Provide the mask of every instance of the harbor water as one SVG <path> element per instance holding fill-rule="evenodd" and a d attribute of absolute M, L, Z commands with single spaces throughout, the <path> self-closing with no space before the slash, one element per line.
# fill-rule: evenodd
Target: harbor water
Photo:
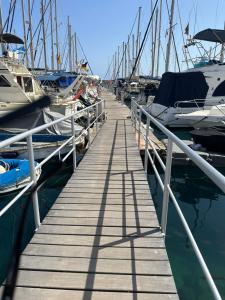
<path fill-rule="evenodd" d="M 30 194 L 26 194 L 25 196 L 17 201 L 0 219 L 0 264 L 0 278 L 1 284 L 5 278 L 13 247 L 22 211 L 27 200 Z M 43 219 L 70 177 L 72 173 L 72 169 L 71 164 L 65 164 L 61 169 L 48 179 L 44 185 L 40 189 L 38 193 L 39 199 L 40 215 L 42 221 Z M 30 205 L 26 220 L 25 225 L 24 233 L 22 239 L 22 247 L 21 251 L 23 250 L 33 235 L 35 228 L 32 205 Z M 0 209 L 2 209 L 17 193 L 11 193 L 7 195 L 2 195 L 0 198 Z M 42 171 L 42 175 L 47 172 L 50 173 L 53 168 L 54 171 L 54 161 L 48 164 Z"/>
<path fill-rule="evenodd" d="M 196 167 L 192 166 L 187 167 L 181 166 L 173 166 L 172 170 L 171 187 L 174 192 L 179 204 L 209 269 L 222 297 L 225 298 L 225 241 L 224 237 L 225 227 L 224 217 L 225 213 L 225 196 L 207 177 L 203 172 Z M 200 300 L 211 300 L 212 296 L 194 252 L 181 223 L 179 217 L 173 204 L 170 201 L 169 208 L 166 241 L 166 246 L 177 288 L 181 300 L 187 300 L 191 299 Z M 162 202 L 162 192 L 154 173 L 148 173 L 148 181 L 151 188 L 152 195 L 156 208 L 158 217 L 160 221 Z M 225 169 L 219 170 L 225 175 Z"/>

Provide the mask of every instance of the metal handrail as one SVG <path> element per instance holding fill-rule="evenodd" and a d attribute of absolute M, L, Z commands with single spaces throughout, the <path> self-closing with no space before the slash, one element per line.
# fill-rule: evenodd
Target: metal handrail
<path fill-rule="evenodd" d="M 147 174 L 147 162 L 149 158 L 157 179 L 163 192 L 163 198 L 161 220 L 161 229 L 164 236 L 166 233 L 168 210 L 169 197 L 171 198 L 177 212 L 195 253 L 211 291 L 214 299 L 218 300 L 222 300 L 218 290 L 210 273 L 202 255 L 193 236 L 185 218 L 181 210 L 174 194 L 170 186 L 170 182 L 172 162 L 172 154 L 173 142 L 198 166 L 224 193 L 225 191 L 225 177 L 201 157 L 170 131 L 147 112 L 137 103 L 133 100 L 131 104 L 131 113 L 132 123 L 134 126 L 135 130 L 138 130 L 138 144 L 140 144 L 140 135 L 143 135 L 145 142 L 145 170 Z M 153 159 L 148 149 L 149 143 L 156 153 L 156 150 L 154 144 L 150 142 L 148 135 L 150 125 L 150 121 L 168 137 L 168 141 L 166 161 L 166 165 L 165 166 L 156 154 L 155 156 L 160 162 L 160 164 L 165 174 L 164 184 L 160 176 Z M 146 116 L 147 120 L 146 125 L 146 131 L 141 130 L 140 122 L 142 114 Z"/>
<path fill-rule="evenodd" d="M 24 132 L 0 142 L 0 148 L 2 148 L 10 145 L 21 140 L 26 139 L 30 166 L 30 176 L 31 180 L 5 207 L 0 210 L 0 217 L 7 212 L 9 208 L 23 196 L 27 190 L 35 185 L 37 181 L 36 172 L 39 169 L 56 154 L 63 148 L 67 146 L 72 141 L 72 148 L 66 155 L 62 160 L 64 162 L 68 158 L 70 154 L 73 154 L 73 172 L 76 168 L 76 141 L 80 139 L 87 131 L 88 135 L 88 148 L 90 145 L 90 129 L 93 124 L 98 122 L 99 118 L 103 122 L 104 120 L 103 116 L 105 109 L 105 100 L 101 100 L 83 109 L 70 114 L 70 115 L 61 118 L 44 125 L 42 125 Z M 68 136 L 68 139 L 58 147 L 36 166 L 34 164 L 34 157 L 32 139 L 32 135 L 37 133 L 56 124 L 63 122 L 68 119 L 71 119 L 71 136 Z M 81 132 L 78 137 L 75 137 L 75 117 L 83 113 L 87 113 L 88 121 L 86 129 Z M 40 216 L 38 200 L 38 194 L 36 190 L 32 195 L 33 207 L 35 222 L 36 230 L 40 225 Z M 96 108 L 96 113 L 94 121 L 90 124 L 90 115 L 89 113 L 92 108 Z M 100 104 L 102 113 L 98 114 L 99 108 L 98 110 Z M 98 132 L 96 130 L 96 135 Z"/>

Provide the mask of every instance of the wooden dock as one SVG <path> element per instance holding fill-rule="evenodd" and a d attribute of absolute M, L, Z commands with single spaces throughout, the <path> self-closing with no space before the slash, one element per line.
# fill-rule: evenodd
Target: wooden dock
<path fill-rule="evenodd" d="M 177 300 L 178 297 L 165 247 L 164 240 L 161 234 L 154 206 L 135 139 L 135 135 L 129 116 L 129 109 L 114 100 L 114 96 L 104 91 L 102 97 L 106 100 L 107 120 L 80 164 L 70 179 L 22 255 L 15 297 L 16 300 L 54 300 L 117 300 Z"/>

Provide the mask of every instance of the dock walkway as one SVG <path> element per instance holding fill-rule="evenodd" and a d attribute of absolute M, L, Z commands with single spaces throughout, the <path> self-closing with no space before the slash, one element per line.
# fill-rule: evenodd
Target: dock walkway
<path fill-rule="evenodd" d="M 129 116 L 129 109 L 114 100 L 114 96 L 104 90 L 103 97 L 106 101 L 107 120 L 94 140 L 90 148 L 54 204 L 38 230 L 22 254 L 20 269 L 15 298 L 17 300 L 45 300 L 112 300 L 177 300 L 178 298 L 163 238 L 161 234 L 154 206 L 135 139 L 135 135 Z"/>

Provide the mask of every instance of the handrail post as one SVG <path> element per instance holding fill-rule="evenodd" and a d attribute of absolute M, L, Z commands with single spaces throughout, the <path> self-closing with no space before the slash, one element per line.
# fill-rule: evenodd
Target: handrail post
<path fill-rule="evenodd" d="M 142 111 L 139 107 L 139 119 L 138 134 L 138 147 L 140 150 L 140 146 L 141 132 L 141 121 L 142 115 Z"/>
<path fill-rule="evenodd" d="M 29 161 L 30 171 L 30 176 L 31 180 L 35 183 L 32 186 L 34 187 L 36 185 L 37 181 L 36 173 L 35 168 L 34 159 L 34 155 L 32 141 L 32 135 L 29 135 L 27 138 L 27 144 Z M 34 213 L 35 224 L 36 230 L 40 227 L 41 223 L 40 222 L 40 215 L 38 197 L 37 190 L 35 190 L 32 194 L 33 209 Z"/>
<path fill-rule="evenodd" d="M 145 144 L 145 149 L 144 164 L 144 168 L 146 173 L 147 173 L 148 167 L 148 143 L 149 129 L 150 123 L 150 119 L 147 115 L 146 129 Z"/>
<path fill-rule="evenodd" d="M 97 135 L 98 127 L 98 110 L 99 112 L 98 107 L 98 101 L 96 104 L 96 121 L 95 119 L 96 123 L 96 133 Z"/>
<path fill-rule="evenodd" d="M 75 122 L 74 113 L 71 117 L 71 133 L 73 137 L 72 144 L 73 150 L 72 154 L 73 152 L 72 156 L 73 154 L 73 171 L 75 171 L 76 167 L 76 142 L 75 127 Z"/>
<path fill-rule="evenodd" d="M 90 146 L 90 142 L 91 144 L 90 137 L 90 114 L 89 109 L 88 107 L 87 114 L 88 118 L 87 122 L 87 126 L 88 140 L 88 149 Z"/>
<path fill-rule="evenodd" d="M 164 183 L 163 202 L 162 208 L 161 225 L 162 232 L 165 236 L 166 233 L 167 221 L 168 212 L 169 196 L 169 191 L 168 187 L 170 184 L 171 173 L 172 159 L 172 153 L 173 143 L 171 139 L 169 137 L 168 142 L 167 151 L 166 162 L 166 166 Z"/>
<path fill-rule="evenodd" d="M 132 125 L 134 128 L 134 102 L 135 101 L 131 100 L 131 117 Z"/>

